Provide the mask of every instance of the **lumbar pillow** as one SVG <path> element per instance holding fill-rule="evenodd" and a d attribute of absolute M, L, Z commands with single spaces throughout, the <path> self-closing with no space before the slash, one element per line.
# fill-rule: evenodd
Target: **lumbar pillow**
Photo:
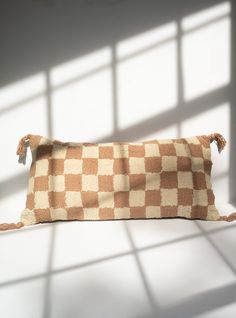
<path fill-rule="evenodd" d="M 0 229 L 11 229 L 33 224 L 61 220 L 101 220 L 179 217 L 190 219 L 217 220 L 231 221 L 236 219 L 236 212 L 228 216 L 220 216 L 215 204 L 215 196 L 212 189 L 211 178 L 211 172 L 212 164 L 210 143 L 216 141 L 219 153 L 224 147 L 226 142 L 222 135 L 214 133 L 209 135 L 193 136 L 185 138 L 152 140 L 134 143 L 125 142 L 93 143 L 64 142 L 38 135 L 29 134 L 21 138 L 17 150 L 19 157 L 19 162 L 25 162 L 27 146 L 30 146 L 32 161 L 29 174 L 26 206 L 21 215 L 21 222 L 14 224 L 1 224 Z"/>

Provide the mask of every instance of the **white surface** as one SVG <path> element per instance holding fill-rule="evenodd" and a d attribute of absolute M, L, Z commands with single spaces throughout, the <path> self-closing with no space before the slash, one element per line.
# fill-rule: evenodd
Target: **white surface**
<path fill-rule="evenodd" d="M 161 307 L 167 307 L 181 301 L 186 298 L 217 287 L 226 285 L 235 281 L 235 276 L 227 266 L 225 266 L 224 262 L 210 244 L 204 237 L 200 237 L 183 241 L 141 252 L 140 255 L 141 260 L 148 283 L 153 291 L 156 299 Z"/>
<path fill-rule="evenodd" d="M 11 285 L 0 289 L 1 306 L 1 310 L 5 318 L 11 318 L 15 317 L 22 318 L 28 317 L 39 318 L 43 317 L 44 305 L 45 282 L 46 280 L 42 278 Z"/>
<path fill-rule="evenodd" d="M 174 317 L 171 312 L 178 310 L 177 317 L 189 317 L 193 314 L 203 313 L 197 317 L 213 317 L 218 305 L 213 302 L 209 311 L 208 299 L 214 299 L 214 292 L 217 297 L 231 286 L 236 286 L 236 266 L 235 249 L 236 227 L 234 223 L 227 223 L 179 220 L 143 221 L 128 221 L 74 222 L 39 225 L 0 235 L 0 289 L 1 305 L 4 311 L 4 318 L 14 318 L 17 311 L 17 317 L 74 317 L 75 312 L 81 317 L 119 317 Z M 226 304 L 221 304 L 220 312 L 229 314 L 230 318 L 235 312 L 234 300 L 227 298 Z M 188 306 L 189 299 L 200 307 Z"/>
<path fill-rule="evenodd" d="M 96 317 L 100 318 L 110 316 L 112 312 L 112 317 L 131 317 L 135 315 L 146 314 L 150 312 L 149 302 L 143 286 L 142 281 L 134 258 L 132 255 L 123 257 L 103 262 L 97 264 L 72 271 L 70 271 L 53 276 L 52 283 L 52 293 L 53 293 L 51 317 L 59 318 L 68 317 L 73 317 L 74 313 L 77 313 L 79 317 Z M 69 301 L 67 297 L 68 292 L 73 294 Z"/>
<path fill-rule="evenodd" d="M 56 237 L 54 253 L 53 266 L 56 269 L 88 262 L 92 262 L 105 257 L 111 257 L 117 254 L 126 252 L 131 250 L 130 244 L 121 222 L 111 222 L 92 222 L 78 223 L 74 222 L 58 224 L 56 230 Z"/>
<path fill-rule="evenodd" d="M 0 266 L 0 284 L 15 280 L 22 279 L 27 279 L 27 277 L 34 275 L 38 275 L 43 273 L 47 270 L 47 266 L 49 254 L 50 238 L 50 228 L 44 226 L 34 231 L 31 229 L 23 231 L 12 232 L 0 235 L 0 253 L 1 257 Z"/>

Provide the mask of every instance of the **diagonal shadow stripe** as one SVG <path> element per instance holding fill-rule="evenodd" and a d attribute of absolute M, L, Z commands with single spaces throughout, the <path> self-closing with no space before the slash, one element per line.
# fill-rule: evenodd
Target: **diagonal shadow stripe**
<path fill-rule="evenodd" d="M 0 182 L 0 190 L 1 188 L 0 195 L 0 200 L 12 195 L 13 194 L 27 187 L 28 181 L 28 172 L 22 172 L 18 174 L 13 176 L 2 182 Z"/>
<path fill-rule="evenodd" d="M 211 311 L 216 310 L 222 307 L 235 303 L 236 288 L 236 284 L 232 283 L 227 285 L 199 293 L 196 295 L 191 296 L 186 298 L 174 305 L 167 307 L 161 309 L 158 318 L 187 318 L 204 313 Z M 157 318 L 157 315 L 137 316 L 132 318 Z"/>
<path fill-rule="evenodd" d="M 151 117 L 139 123 L 132 125 L 127 128 L 121 130 L 117 130 L 116 132 L 99 139 L 95 142 L 103 142 L 120 141 L 129 139 L 130 140 L 140 138 L 147 135 L 161 130 L 170 126 L 191 118 L 198 115 L 219 105 L 228 101 L 229 96 L 228 95 L 230 90 L 228 86 L 224 86 L 224 87 L 193 100 L 185 104 L 180 107 L 175 107 L 169 110 Z"/>

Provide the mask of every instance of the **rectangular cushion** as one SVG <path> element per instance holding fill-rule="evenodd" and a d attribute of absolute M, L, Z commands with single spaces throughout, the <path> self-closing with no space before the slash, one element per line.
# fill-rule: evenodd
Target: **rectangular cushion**
<path fill-rule="evenodd" d="M 26 206 L 21 215 L 21 222 L 25 225 L 58 220 L 100 220 L 181 217 L 192 219 L 219 220 L 220 216 L 215 204 L 215 197 L 212 189 L 211 178 L 212 161 L 210 143 L 215 139 L 220 152 L 226 142 L 220 134 L 216 134 L 192 136 L 186 138 L 150 140 L 141 142 L 82 143 L 74 142 L 64 142 L 38 135 L 29 134 L 21 139 L 17 152 L 22 157 L 25 153 L 28 140 L 32 156 L 32 161 L 29 173 Z"/>

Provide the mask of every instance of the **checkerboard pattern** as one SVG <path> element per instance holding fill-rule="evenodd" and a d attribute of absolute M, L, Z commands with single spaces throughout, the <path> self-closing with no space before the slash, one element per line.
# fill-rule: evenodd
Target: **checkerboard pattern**
<path fill-rule="evenodd" d="M 208 135 L 194 136 L 187 138 L 151 140 L 137 143 L 120 142 L 104 143 L 88 143 L 62 142 L 58 140 L 51 140 L 45 137 L 37 135 L 31 135 L 29 143 L 32 155 L 32 161 L 29 176 L 26 206 L 22 213 L 21 221 L 26 225 L 57 220 L 100 220 L 173 217 L 197 218 L 209 220 L 215 220 L 220 217 L 214 203 L 215 199 L 211 183 L 211 170 L 212 164 L 211 157 L 210 140 Z"/>

